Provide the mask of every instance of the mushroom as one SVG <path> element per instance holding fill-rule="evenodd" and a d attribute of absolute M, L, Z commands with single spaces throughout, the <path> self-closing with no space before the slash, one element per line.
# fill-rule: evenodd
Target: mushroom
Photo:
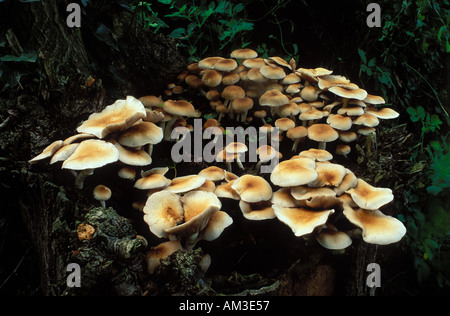
<path fill-rule="evenodd" d="M 238 142 L 233 142 L 229 144 L 225 147 L 226 154 L 235 155 L 236 162 L 240 169 L 244 169 L 244 167 L 240 159 L 240 155 L 248 151 L 248 149 L 246 145 L 242 143 Z"/>
<path fill-rule="evenodd" d="M 248 97 L 243 97 L 245 98 L 234 99 L 231 103 L 231 108 L 235 113 L 240 114 L 240 122 L 245 123 L 247 116 L 248 111 L 252 109 L 254 104 L 253 100 L 252 99 Z"/>
<path fill-rule="evenodd" d="M 69 144 L 64 146 L 57 151 L 55 152 L 50 161 L 50 165 L 51 164 L 57 163 L 57 162 L 66 160 L 67 158 L 71 156 L 79 145 L 79 143 L 72 143 L 74 144 Z"/>
<path fill-rule="evenodd" d="M 237 49 L 231 52 L 230 57 L 240 60 L 251 59 L 256 58 L 258 55 L 259 54 L 255 51 L 251 49 L 247 48 L 243 48 L 241 49 Z"/>
<path fill-rule="evenodd" d="M 172 127 L 176 120 L 181 117 L 189 117 L 195 114 L 195 108 L 190 102 L 183 100 L 178 100 L 176 101 L 172 100 L 168 100 L 163 103 L 163 109 L 170 114 L 174 115 L 173 116 L 170 121 L 166 123 L 164 134 L 164 140 L 169 141 L 171 135 Z"/>
<path fill-rule="evenodd" d="M 330 125 L 326 124 L 314 124 L 308 128 L 308 138 L 309 138 L 318 142 L 319 142 L 319 149 L 325 150 L 327 142 L 331 142 L 335 140 L 339 137 L 339 135 L 336 130 L 333 129 Z"/>
<path fill-rule="evenodd" d="M 310 149 L 303 151 L 299 153 L 299 156 L 307 157 L 314 160 L 321 162 L 325 161 L 329 161 L 333 159 L 333 155 L 326 150 L 323 150 L 314 148 L 310 148 Z"/>
<path fill-rule="evenodd" d="M 179 240 L 175 240 L 173 241 L 167 241 L 160 244 L 156 246 L 151 248 L 146 254 L 147 272 L 152 275 L 162 262 L 160 261 L 165 259 L 175 252 L 183 249 Z"/>
<path fill-rule="evenodd" d="M 199 176 L 203 176 L 204 177 L 208 180 L 216 182 L 217 181 L 222 181 L 225 177 L 225 170 L 216 166 L 211 166 L 201 170 L 198 174 Z"/>
<path fill-rule="evenodd" d="M 264 220 L 276 218 L 272 205 L 271 201 L 263 201 L 259 202 L 251 203 L 241 200 L 239 203 L 240 210 L 242 211 L 244 217 L 249 220 Z"/>
<path fill-rule="evenodd" d="M 63 141 L 61 140 L 57 140 L 59 141 L 56 141 L 47 146 L 39 155 L 35 157 L 30 160 L 29 161 L 30 164 L 34 164 L 45 159 L 52 157 L 57 151 L 63 147 Z"/>
<path fill-rule="evenodd" d="M 231 106 L 231 101 L 232 101 L 236 99 L 240 99 L 246 97 L 245 92 L 242 87 L 235 85 L 231 85 L 224 88 L 221 94 L 222 98 L 225 99 L 224 104 L 227 108 L 231 119 L 234 119 L 234 115 Z"/>
<path fill-rule="evenodd" d="M 262 164 L 271 161 L 275 158 L 279 159 L 282 158 L 282 154 L 276 150 L 276 149 L 269 145 L 263 145 L 258 148 L 257 148 L 256 152 L 258 156 L 259 160 L 256 165 L 255 168 L 256 171 L 260 171 L 259 170 Z"/>
<path fill-rule="evenodd" d="M 259 105 L 264 106 L 269 106 L 271 107 L 272 117 L 276 113 L 276 109 L 281 106 L 289 103 L 289 101 L 288 97 L 278 90 L 274 89 L 265 92 L 259 99 Z"/>
<path fill-rule="evenodd" d="M 202 176 L 196 175 L 189 175 L 185 176 L 174 178 L 169 186 L 164 189 L 166 190 L 175 193 L 184 193 L 198 188 L 204 184 L 206 180 L 206 178 Z"/>
<path fill-rule="evenodd" d="M 297 151 L 298 145 L 300 142 L 304 140 L 307 135 L 307 130 L 308 129 L 303 126 L 299 126 L 291 128 L 286 132 L 286 136 L 294 142 L 291 150 L 294 152 Z"/>
<path fill-rule="evenodd" d="M 340 145 L 336 146 L 336 151 L 335 149 L 336 154 L 340 155 L 346 158 L 348 158 L 347 156 L 351 151 L 351 147 L 348 145 Z"/>
<path fill-rule="evenodd" d="M 344 232 L 338 230 L 333 226 L 329 224 L 325 224 L 323 228 L 321 228 L 319 233 L 316 237 L 317 242 L 323 247 L 327 249 L 332 250 L 334 254 L 340 254 L 344 252 L 345 248 L 349 247 L 352 243 L 352 240 L 349 235 Z"/>
<path fill-rule="evenodd" d="M 240 200 L 240 196 L 239 195 L 232 187 L 233 183 L 237 180 L 230 180 L 230 181 L 226 183 L 222 183 L 222 184 L 217 186 L 214 192 L 218 198 L 224 198 L 236 200 Z"/>
<path fill-rule="evenodd" d="M 167 238 L 169 235 L 164 230 L 182 223 L 184 214 L 180 198 L 177 194 L 171 192 L 166 190 L 162 190 L 151 195 L 147 200 L 143 210 L 144 214 L 144 220 L 149 226 L 151 232 L 159 238 Z"/>
<path fill-rule="evenodd" d="M 309 183 L 308 182 L 308 186 L 313 187 L 334 186 L 338 186 L 342 181 L 347 172 L 345 168 L 341 165 L 333 163 L 317 163 L 315 168 L 318 174 L 317 178 Z"/>
<path fill-rule="evenodd" d="M 113 144 L 100 140 L 91 139 L 81 142 L 72 155 L 62 163 L 62 169 L 67 169 L 74 170 L 79 172 L 75 181 L 76 188 L 82 189 L 84 181 L 87 176 L 92 175 L 94 169 L 115 162 L 119 160 L 119 152 Z"/>
<path fill-rule="evenodd" d="M 271 187 L 269 183 L 263 178 L 259 176 L 255 176 L 247 174 L 234 181 L 234 182 L 231 186 L 239 195 L 242 200 L 249 203 L 254 203 L 264 201 L 269 201 L 272 197 L 273 192 Z"/>
<path fill-rule="evenodd" d="M 386 245 L 400 241 L 406 233 L 406 229 L 402 222 L 391 216 L 387 216 L 377 209 L 370 210 L 359 208 L 355 210 L 349 206 L 345 206 L 343 213 L 346 218 L 353 224 L 362 229 L 362 236 L 364 241 L 371 244 Z"/>
<path fill-rule="evenodd" d="M 98 185 L 94 188 L 93 192 L 93 196 L 96 200 L 100 201 L 102 207 L 106 209 L 106 205 L 105 201 L 109 200 L 111 197 L 112 193 L 110 189 L 104 185 Z"/>
<path fill-rule="evenodd" d="M 152 159 L 148 152 L 143 150 L 137 149 L 127 148 L 121 145 L 113 139 L 108 141 L 114 144 L 117 149 L 119 153 L 119 161 L 125 164 L 135 166 L 144 166 L 148 165 L 152 163 Z"/>
<path fill-rule="evenodd" d="M 118 141 L 121 145 L 129 147 L 139 147 L 147 145 L 149 146 L 148 153 L 151 157 L 153 149 L 153 145 L 157 144 L 161 142 L 164 136 L 163 130 L 159 127 L 153 123 L 149 122 L 142 122 L 142 123 L 134 125 L 125 131 L 119 136 Z"/>
<path fill-rule="evenodd" d="M 294 234 L 298 237 L 306 235 L 312 233 L 315 228 L 324 224 L 327 222 L 329 216 L 335 212 L 333 209 L 320 211 L 303 208 L 289 208 L 283 207 L 275 204 L 272 206 L 276 216 L 279 220 L 291 228 Z"/>
<path fill-rule="evenodd" d="M 211 70 L 206 70 L 201 79 L 207 87 L 212 88 L 214 88 L 220 85 L 222 82 L 223 74 L 218 71 L 213 69 Z M 206 92 L 206 94 L 205 97 L 207 94 Z"/>
<path fill-rule="evenodd" d="M 84 121 L 76 130 L 80 133 L 86 133 L 94 135 L 99 138 L 102 139 L 113 132 L 126 130 L 140 119 L 144 119 L 146 116 L 146 111 L 144 106 L 141 101 L 138 100 L 131 96 L 127 96 L 126 100 L 117 100 L 114 104 L 107 106 L 104 110 L 99 113 L 94 113 L 89 116 L 88 120 Z"/>
<path fill-rule="evenodd" d="M 375 210 L 388 203 L 392 201 L 394 197 L 391 189 L 387 188 L 380 188 L 374 187 L 369 184 L 362 179 L 358 179 L 356 187 L 350 189 L 345 192 L 350 194 L 355 203 L 361 208 L 371 210 Z"/>
<path fill-rule="evenodd" d="M 136 170 L 132 169 L 134 168 L 126 167 L 122 167 L 118 172 L 118 176 L 123 179 L 130 180 L 135 180 L 136 174 Z"/>
<path fill-rule="evenodd" d="M 280 162 L 274 169 L 271 174 L 270 179 L 273 185 L 277 185 L 281 187 L 290 187 L 297 186 L 309 183 L 314 180 L 318 177 L 318 173 L 315 169 L 315 161 L 309 158 L 301 157 L 297 159 L 288 160 Z"/>
<path fill-rule="evenodd" d="M 156 173 L 152 174 L 150 174 L 142 178 L 138 179 L 135 183 L 134 187 L 141 190 L 148 190 L 165 188 L 171 184 L 171 180 L 166 178 L 164 175 Z"/>

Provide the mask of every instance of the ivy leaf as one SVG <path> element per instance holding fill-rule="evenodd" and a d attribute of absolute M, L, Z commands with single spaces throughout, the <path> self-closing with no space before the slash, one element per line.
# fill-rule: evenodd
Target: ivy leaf
<path fill-rule="evenodd" d="M 360 55 L 361 59 L 364 64 L 367 64 L 367 59 L 364 51 L 363 50 L 358 48 L 358 54 Z"/>

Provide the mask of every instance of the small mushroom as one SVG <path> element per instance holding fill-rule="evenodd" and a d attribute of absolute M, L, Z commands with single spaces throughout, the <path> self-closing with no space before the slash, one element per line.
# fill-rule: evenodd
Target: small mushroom
<path fill-rule="evenodd" d="M 109 200 L 111 197 L 112 193 L 110 189 L 104 185 L 98 185 L 94 188 L 93 193 L 93 195 L 96 200 L 100 201 L 102 207 L 106 209 L 106 205 L 105 201 Z"/>

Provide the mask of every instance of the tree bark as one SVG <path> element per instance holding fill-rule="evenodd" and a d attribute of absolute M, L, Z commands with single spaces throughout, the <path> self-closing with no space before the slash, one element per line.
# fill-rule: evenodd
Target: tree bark
<path fill-rule="evenodd" d="M 186 60 L 177 52 L 176 43 L 146 30 L 136 23 L 133 13 L 112 1 L 98 1 L 83 9 L 82 28 L 69 28 L 66 23 L 68 1 L 41 0 L 37 2 L 24 3 L 17 1 L 7 1 L 0 3 L 0 37 L 6 44 L 0 51 L 0 56 L 19 54 L 21 49 L 38 57 L 34 63 L 25 61 L 2 63 L 2 106 L 0 118 L 4 120 L 10 116 L 6 110 L 12 109 L 17 113 L 1 130 L 1 147 L 2 167 L 0 171 L 1 185 L 9 190 L 2 190 L 1 197 L 10 212 L 20 210 L 38 259 L 40 278 L 40 295 L 61 295 L 66 287 L 66 267 L 69 262 L 73 243 L 76 239 L 76 220 L 92 205 L 88 197 L 73 189 L 73 179 L 71 175 L 47 164 L 29 165 L 28 160 L 40 153 L 51 142 L 76 134 L 76 126 L 90 114 L 128 95 L 139 96 L 158 93 L 186 67 Z M 10 40 L 11 36 L 17 40 L 16 44 Z"/>

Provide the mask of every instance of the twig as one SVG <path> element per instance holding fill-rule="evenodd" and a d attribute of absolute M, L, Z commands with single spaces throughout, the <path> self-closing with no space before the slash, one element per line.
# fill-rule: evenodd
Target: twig
<path fill-rule="evenodd" d="M 20 266 L 27 255 L 29 251 L 29 249 L 27 249 L 25 253 L 20 260 L 14 269 L 10 274 L 4 281 L 0 286 L 0 289 L 5 285 L 14 274 L 16 274 Z"/>

